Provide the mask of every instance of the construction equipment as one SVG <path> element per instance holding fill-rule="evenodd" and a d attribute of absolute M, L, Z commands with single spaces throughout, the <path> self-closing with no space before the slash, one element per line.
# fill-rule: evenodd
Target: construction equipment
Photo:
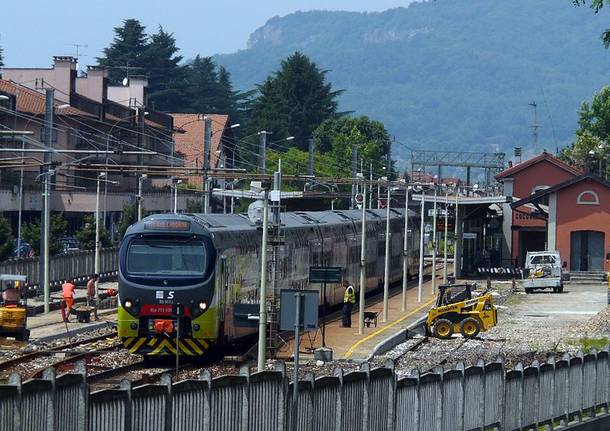
<path fill-rule="evenodd" d="M 13 337 L 19 341 L 28 341 L 30 332 L 27 328 L 27 277 L 23 275 L 18 275 L 0 274 L 0 336 L 5 337 Z"/>
<path fill-rule="evenodd" d="M 460 332 L 464 338 L 474 338 L 482 331 L 486 331 L 493 327 L 497 324 L 497 312 L 493 302 L 492 294 L 486 291 L 477 296 L 473 295 L 473 291 L 476 285 L 464 284 L 450 285 L 439 285 L 439 291 L 436 304 L 428 313 L 426 327 L 428 334 L 441 339 L 448 339 L 455 333 Z"/>

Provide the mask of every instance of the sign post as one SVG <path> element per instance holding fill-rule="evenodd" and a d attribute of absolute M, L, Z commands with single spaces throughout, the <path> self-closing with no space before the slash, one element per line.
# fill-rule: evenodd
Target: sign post
<path fill-rule="evenodd" d="M 180 318 L 185 314 L 184 305 L 179 303 L 174 305 L 172 314 L 176 317 L 176 379 L 178 378 L 179 366 L 179 347 L 180 325 Z"/>
<path fill-rule="evenodd" d="M 322 347 L 326 347 L 325 340 L 326 315 L 327 313 L 327 297 L 326 286 L 327 282 L 334 283 L 342 283 L 342 267 L 310 267 L 309 276 L 309 283 L 322 283 L 323 299 L 322 333 Z"/>
<path fill-rule="evenodd" d="M 301 328 L 305 329 L 317 329 L 318 319 L 319 293 L 314 290 L 294 290 L 282 289 L 280 292 L 280 330 L 287 330 L 294 329 L 294 363 L 293 386 L 292 415 L 291 429 L 296 431 L 298 426 L 298 390 L 299 350 L 300 347 L 299 336 Z"/>

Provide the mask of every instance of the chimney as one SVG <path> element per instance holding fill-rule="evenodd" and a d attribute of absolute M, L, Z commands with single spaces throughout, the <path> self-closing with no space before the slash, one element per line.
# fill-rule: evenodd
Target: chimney
<path fill-rule="evenodd" d="M 141 76 L 130 76 L 129 81 L 129 91 L 130 99 L 134 101 L 135 107 L 147 106 L 147 94 L 148 78 Z"/>
<path fill-rule="evenodd" d="M 94 65 L 87 65 L 86 88 L 86 96 L 100 103 L 107 99 L 108 93 L 108 72 L 105 67 Z"/>
<path fill-rule="evenodd" d="M 76 91 L 76 79 L 77 75 L 76 66 L 76 59 L 71 56 L 53 56 L 53 79 L 52 85 L 58 90 L 55 95 L 58 100 L 69 103 L 69 98 L 71 93 Z"/>
<path fill-rule="evenodd" d="M 508 168 L 512 168 L 513 167 L 513 163 L 510 159 L 508 162 Z"/>

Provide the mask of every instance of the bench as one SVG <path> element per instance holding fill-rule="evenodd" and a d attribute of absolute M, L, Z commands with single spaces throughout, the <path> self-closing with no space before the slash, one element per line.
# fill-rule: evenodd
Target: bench
<path fill-rule="evenodd" d="M 364 322 L 367 327 L 370 327 L 371 323 L 374 323 L 374 326 L 377 327 L 377 320 L 379 312 L 369 311 L 365 311 L 364 314 Z"/>

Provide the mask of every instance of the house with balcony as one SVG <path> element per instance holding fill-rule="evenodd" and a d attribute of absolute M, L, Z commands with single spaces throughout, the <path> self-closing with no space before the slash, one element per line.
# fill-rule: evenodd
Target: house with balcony
<path fill-rule="evenodd" d="M 173 139 L 174 121 L 172 116 L 147 107 L 146 79 L 134 77 L 122 87 L 115 90 L 108 83 L 108 72 L 99 66 L 89 66 L 84 76 L 77 76 L 75 58 L 54 56 L 52 68 L 3 68 L 0 83 L 0 129 L 32 132 L 29 136 L 11 136 L 2 138 L 0 145 L 5 148 L 22 148 L 23 152 L 3 152 L 3 157 L 13 157 L 17 160 L 24 160 L 25 167 L 16 166 L 1 169 L 0 211 L 14 219 L 20 208 L 26 222 L 29 217 L 38 217 L 41 206 L 39 175 L 39 164 L 45 161 L 45 154 L 39 151 L 47 146 L 53 148 L 54 152 L 47 154 L 47 160 L 56 166 L 51 201 L 52 211 L 63 211 L 68 219 L 79 219 L 95 210 L 96 177 L 108 164 L 124 168 L 123 172 L 108 172 L 108 179 L 113 182 L 104 183 L 101 207 L 107 227 L 113 228 L 125 203 L 135 202 L 139 172 L 146 166 L 174 166 L 183 164 L 180 158 L 176 158 Z M 144 180 L 146 210 L 156 212 L 167 211 L 172 207 L 167 178 L 157 177 Z M 54 94 L 52 142 L 47 143 L 45 130 L 46 93 L 50 89 Z M 134 152 L 148 152 L 152 154 L 134 154 Z"/>

